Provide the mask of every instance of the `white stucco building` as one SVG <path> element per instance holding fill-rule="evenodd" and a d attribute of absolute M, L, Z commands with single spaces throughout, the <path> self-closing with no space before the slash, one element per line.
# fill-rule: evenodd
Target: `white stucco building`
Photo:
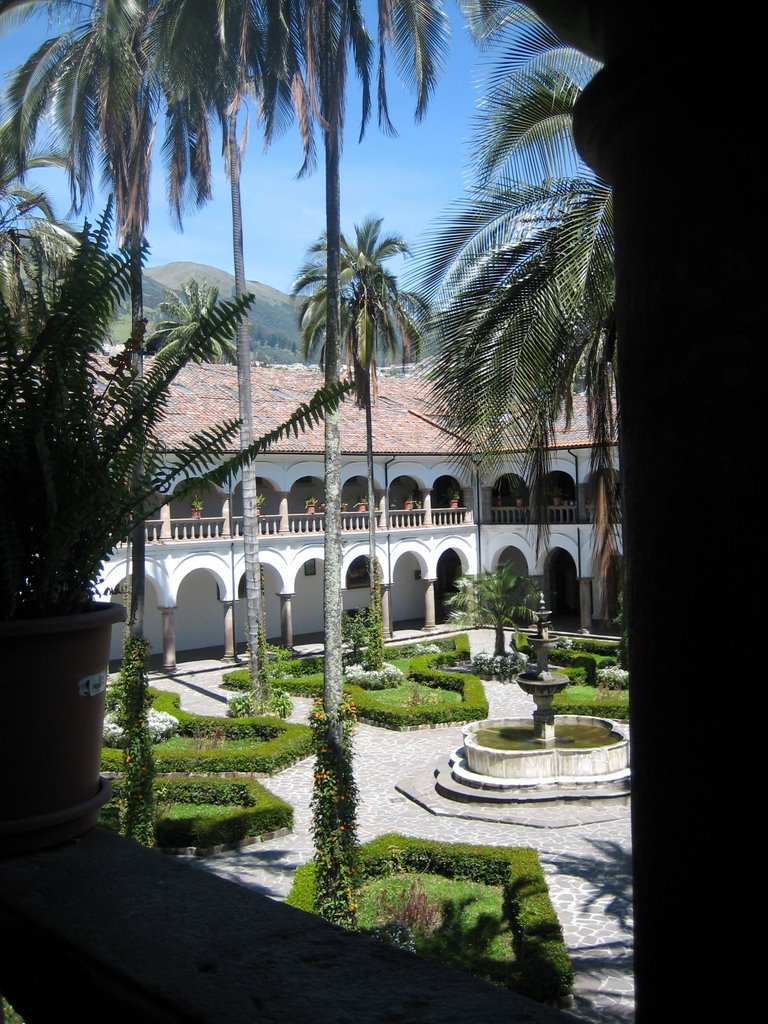
<path fill-rule="evenodd" d="M 456 435 L 431 410 L 428 384 L 416 373 L 381 373 L 373 416 L 378 557 L 382 567 L 384 633 L 405 624 L 430 630 L 444 618 L 443 601 L 457 575 L 495 568 L 501 561 L 512 561 L 521 573 L 539 576 L 550 608 L 576 628 L 591 629 L 607 617 L 593 582 L 593 531 L 590 503 L 590 446 L 584 407 L 578 398 L 571 426 L 559 430 L 551 458 L 549 536 L 538 543 L 524 482 L 517 474 L 514 456 L 500 472 L 483 476 L 472 460 L 455 457 Z M 244 581 L 240 480 L 234 477 L 229 488 L 200 488 L 200 518 L 195 518 L 189 497 L 168 502 L 147 526 L 146 571 L 146 634 L 168 668 L 175 666 L 176 652 L 213 646 L 230 658 L 243 635 Z M 289 645 L 301 637 L 322 632 L 323 517 L 323 426 L 280 443 L 257 463 L 258 491 L 265 497 L 260 514 L 267 636 Z M 343 495 L 343 567 L 344 607 L 350 609 L 367 605 L 368 512 L 356 510 L 357 498 L 366 494 L 365 417 L 350 398 L 342 405 Z M 237 380 L 234 366 L 208 365 L 186 367 L 174 384 L 163 440 L 171 450 L 194 432 L 237 417 Z M 253 369 L 254 424 L 257 435 L 282 421 L 321 384 L 320 372 L 301 367 Z M 117 548 L 104 568 L 100 592 L 118 594 L 130 572 L 128 546 Z M 310 497 L 318 499 L 313 512 L 305 507 Z M 112 656 L 120 656 L 117 637 Z"/>

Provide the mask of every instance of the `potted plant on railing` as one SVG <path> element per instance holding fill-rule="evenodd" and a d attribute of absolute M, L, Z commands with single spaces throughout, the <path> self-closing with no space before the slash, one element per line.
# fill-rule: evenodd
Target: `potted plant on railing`
<path fill-rule="evenodd" d="M 356 509 L 357 512 L 362 513 L 366 512 L 368 500 L 367 495 L 363 494 L 357 497 L 355 501 Z"/>
<path fill-rule="evenodd" d="M 310 497 L 305 500 L 305 511 L 310 515 L 314 515 L 317 502 L 317 497 Z"/>
<path fill-rule="evenodd" d="M 265 501 L 265 495 L 258 493 L 255 499 L 256 515 L 260 515 L 260 510 Z"/>
<path fill-rule="evenodd" d="M 203 502 L 197 494 L 194 494 L 190 505 L 191 511 L 191 518 L 200 520 L 203 507 Z"/>
<path fill-rule="evenodd" d="M 563 490 L 557 486 L 549 487 L 549 493 L 553 506 L 561 506 L 564 494 Z"/>
<path fill-rule="evenodd" d="M 404 510 L 410 510 L 420 507 L 420 502 L 414 493 L 410 493 L 404 500 Z"/>
<path fill-rule="evenodd" d="M 509 482 L 509 487 L 510 495 L 514 498 L 516 507 L 523 507 L 527 496 L 527 489 L 525 483 L 520 477 L 512 476 Z"/>
<path fill-rule="evenodd" d="M 341 389 L 325 389 L 276 430 L 225 461 L 240 428 L 237 419 L 189 439 L 170 463 L 157 430 L 166 412 L 171 383 L 187 361 L 207 355 L 213 344 L 231 336 L 250 299 L 217 305 L 179 349 L 157 359 L 139 377 L 130 362 L 141 341 L 131 341 L 123 354 L 107 360 L 101 349 L 110 336 L 114 309 L 129 294 L 130 272 L 127 257 L 106 252 L 111 226 L 107 215 L 94 233 L 85 228 L 71 261 L 56 279 L 42 263 L 23 283 L 29 298 L 24 317 L 15 316 L 0 293 L 0 610 L 0 779 L 0 856 L 40 848 L 77 836 L 93 826 L 110 792 L 99 771 L 105 684 L 112 625 L 126 618 L 124 606 L 93 601 L 102 563 L 130 531 L 134 515 L 141 522 L 156 512 L 172 492 L 184 499 L 200 481 L 220 483 L 289 430 L 314 422 L 323 409 L 338 403 Z"/>
<path fill-rule="evenodd" d="M 461 490 L 455 489 L 450 492 L 449 497 L 449 507 L 453 509 L 458 508 L 459 501 L 461 497 Z"/>

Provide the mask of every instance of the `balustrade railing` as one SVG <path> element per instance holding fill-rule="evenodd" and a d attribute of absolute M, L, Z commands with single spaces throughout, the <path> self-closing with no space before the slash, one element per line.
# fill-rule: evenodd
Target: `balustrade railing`
<path fill-rule="evenodd" d="M 229 536 L 227 518 L 217 517 L 158 519 L 149 520 L 145 523 L 147 542 L 190 541 L 224 538 Z M 431 522 L 425 522 L 426 509 L 390 509 L 387 514 L 387 528 L 391 530 L 408 530 L 425 528 L 458 526 L 472 524 L 472 514 L 469 508 L 433 508 L 431 512 Z M 287 530 L 280 530 L 284 518 L 279 514 L 261 514 L 259 516 L 259 531 L 262 536 L 322 534 L 325 528 L 325 515 L 321 513 L 290 513 L 287 518 Z M 369 525 L 369 512 L 343 511 L 341 515 L 343 532 L 367 532 Z M 233 516 L 231 522 L 231 536 L 240 539 L 243 535 L 243 516 Z M 383 529 L 384 515 L 379 511 L 375 511 L 376 523 L 378 529 Z M 495 512 L 511 511 L 496 508 Z"/>

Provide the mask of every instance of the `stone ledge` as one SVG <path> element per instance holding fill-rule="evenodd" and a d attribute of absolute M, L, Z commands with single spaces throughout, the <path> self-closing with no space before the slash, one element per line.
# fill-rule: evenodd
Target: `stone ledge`
<path fill-rule="evenodd" d="M 28 1020 L 58 1020 L 69 1006 L 79 1019 L 152 1024 L 254 1024 L 315 1024 L 319 1021 L 444 1024 L 453 1019 L 510 1024 L 563 1024 L 572 1018 L 449 969 L 336 928 L 316 918 L 179 861 L 145 849 L 98 828 L 79 840 L 28 856 L 0 859 L 0 989 Z"/>

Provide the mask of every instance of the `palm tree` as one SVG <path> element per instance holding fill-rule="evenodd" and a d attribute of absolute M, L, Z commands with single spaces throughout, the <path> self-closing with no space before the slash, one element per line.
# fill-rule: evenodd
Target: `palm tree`
<path fill-rule="evenodd" d="M 169 290 L 157 308 L 162 318 L 147 336 L 146 341 L 147 351 L 167 354 L 177 347 L 186 345 L 187 339 L 194 334 L 203 320 L 209 318 L 218 300 L 218 289 L 205 281 L 201 284 L 192 278 L 181 286 L 182 296 Z M 203 359 L 207 362 L 223 362 L 236 363 L 237 351 L 230 338 L 220 338 L 215 346 Z M 201 356 L 197 361 L 203 361 Z"/>
<path fill-rule="evenodd" d="M 15 5 L 23 17 L 37 12 L 41 6 L 56 7 L 76 23 L 43 43 L 15 73 L 7 90 L 22 163 L 44 119 L 49 117 L 66 156 L 73 210 L 78 213 L 91 194 L 94 163 L 98 156 L 102 166 L 102 177 L 115 194 L 119 244 L 130 252 L 131 266 L 132 345 L 136 364 L 140 371 L 144 329 L 142 279 L 142 258 L 148 214 L 148 188 L 156 123 L 161 101 L 161 84 L 148 59 L 147 42 L 154 5 L 147 0 L 93 1 L 82 18 L 82 5 L 74 3 L 44 4 L 31 1 Z M 137 510 L 137 524 L 132 537 L 133 552 L 130 627 L 135 636 L 143 634 L 144 604 L 144 557 L 145 535 L 141 510 Z"/>
<path fill-rule="evenodd" d="M 340 159 L 343 137 L 347 59 L 350 54 L 362 86 L 361 135 L 371 114 L 370 73 L 374 47 L 364 23 L 361 4 L 356 0 L 307 0 L 303 28 L 303 50 L 310 101 L 323 133 L 325 168 L 326 242 L 327 257 L 325 353 L 324 366 L 327 385 L 340 380 L 341 367 L 340 326 L 341 305 L 340 282 L 341 235 L 340 220 Z M 448 33 L 447 18 L 440 0 L 379 0 L 377 5 L 379 37 L 378 82 L 378 119 L 384 130 L 393 131 L 387 108 L 385 74 L 388 43 L 394 49 L 398 63 L 417 93 L 415 117 L 422 118 L 445 56 Z M 329 722 L 329 745 L 341 755 L 342 726 L 337 713 L 342 697 L 341 588 L 340 432 L 338 416 L 325 417 L 325 473 L 327 505 L 325 538 L 324 607 L 326 641 L 324 703 Z"/>
<path fill-rule="evenodd" d="M 67 227 L 56 221 L 48 194 L 27 181 L 27 172 L 40 168 L 65 166 L 64 159 L 60 154 L 52 152 L 37 152 L 27 155 L 26 166 L 19 166 L 7 123 L 0 128 L 0 295 L 7 309 L 21 320 L 29 315 L 29 285 L 39 273 L 55 275 L 62 270 L 74 253 L 76 240 Z"/>
<path fill-rule="evenodd" d="M 347 59 L 350 54 L 362 86 L 361 135 L 370 116 L 370 72 L 373 46 L 364 24 L 360 0 L 306 0 L 301 28 L 302 54 L 306 69 L 308 95 L 323 134 L 325 166 L 326 270 L 325 383 L 332 386 L 339 381 L 341 372 L 340 329 L 341 302 L 340 287 L 340 159 L 343 137 Z M 339 414 L 329 414 L 325 420 L 325 486 L 327 503 L 324 552 L 324 622 L 325 626 L 324 701 L 327 746 L 337 779 L 347 779 L 344 745 L 344 724 L 341 717 L 342 688 L 341 515 L 341 465 Z M 393 130 L 387 111 L 385 74 L 388 43 L 394 48 L 399 64 L 417 90 L 416 118 L 422 118 L 445 53 L 448 32 L 447 19 L 440 0 L 377 0 L 379 38 L 378 85 L 379 122 L 387 130 Z M 318 886 L 328 898 L 323 901 L 328 907 L 344 900 L 344 870 L 336 863 L 326 872 L 318 872 Z M 339 816 L 336 823 L 342 829 L 345 821 Z"/>
<path fill-rule="evenodd" d="M 404 362 L 419 355 L 423 339 L 427 308 L 425 299 L 419 293 L 399 290 L 396 278 L 383 264 L 396 255 L 409 255 L 410 249 L 402 235 L 381 235 L 382 218 L 369 217 L 355 229 L 354 243 L 349 243 L 342 234 L 340 241 L 340 329 L 348 370 L 353 373 L 358 407 L 365 408 L 369 528 L 369 567 L 371 587 L 371 608 L 380 631 L 381 623 L 376 551 L 376 529 L 372 418 L 372 406 L 376 396 L 377 363 L 380 358 L 401 355 Z M 327 318 L 327 242 L 324 234 L 309 250 L 309 258 L 300 271 L 292 293 L 299 299 L 300 340 L 305 358 L 316 356 L 323 363 Z"/>
<path fill-rule="evenodd" d="M 274 5 L 233 0 L 190 0 L 162 4 L 157 21 L 157 51 L 169 89 L 169 136 L 177 141 L 169 168 L 169 193 L 173 208 L 180 219 L 188 181 L 192 180 L 195 204 L 206 198 L 200 168 L 209 169 L 208 116 L 213 115 L 221 125 L 225 162 L 230 185 L 235 295 L 247 295 L 242 224 L 240 179 L 247 132 L 238 135 L 239 118 L 249 97 L 256 97 L 266 144 L 270 141 L 277 125 L 287 120 L 292 103 L 297 107 L 307 160 L 311 162 L 312 142 L 308 105 L 295 47 L 297 7 L 285 1 Z M 247 615 L 246 628 L 251 674 L 259 703 L 266 702 L 265 637 L 263 621 L 255 465 L 247 464 L 242 472 L 243 530 Z M 251 389 L 251 358 L 248 325 L 242 322 L 236 331 L 241 448 L 249 448 L 254 435 Z"/>
<path fill-rule="evenodd" d="M 572 120 L 575 103 L 600 63 L 561 42 L 530 10 L 520 3 L 467 0 L 463 5 L 476 38 L 485 41 L 502 38 L 506 45 L 489 83 L 475 144 L 476 184 L 448 216 L 426 252 L 425 291 L 434 301 L 442 337 L 441 360 L 434 373 L 439 405 L 452 416 L 467 444 L 494 461 L 511 450 L 521 453 L 521 471 L 534 481 L 532 498 L 546 534 L 544 478 L 549 470 L 547 453 L 559 415 L 570 415 L 574 382 L 583 376 L 595 445 L 592 468 L 596 483 L 597 535 L 601 578 L 607 576 L 616 554 L 617 488 L 610 448 L 615 439 L 613 206 L 610 187 L 580 161 L 573 142 Z"/>
<path fill-rule="evenodd" d="M 450 611 L 450 621 L 463 625 L 481 627 L 490 624 L 495 632 L 494 655 L 505 655 L 504 629 L 532 622 L 535 617 L 530 602 L 536 588 L 534 582 L 530 577 L 517 575 L 513 565 L 501 563 L 495 571 L 481 573 L 477 576 L 460 576 L 456 582 L 457 591 L 446 599 L 446 605 Z"/>

